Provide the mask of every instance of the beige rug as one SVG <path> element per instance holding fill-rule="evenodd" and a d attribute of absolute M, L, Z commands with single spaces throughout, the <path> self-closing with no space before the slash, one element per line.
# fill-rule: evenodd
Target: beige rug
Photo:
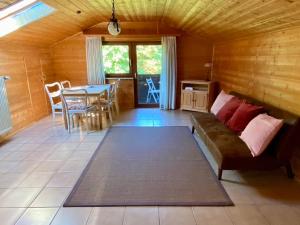
<path fill-rule="evenodd" d="M 188 127 L 112 127 L 108 132 L 79 179 L 63 206 L 73 207 L 88 206 L 203 206 L 224 206 L 233 204 L 221 184 L 217 179 L 201 150 L 194 139 Z"/>

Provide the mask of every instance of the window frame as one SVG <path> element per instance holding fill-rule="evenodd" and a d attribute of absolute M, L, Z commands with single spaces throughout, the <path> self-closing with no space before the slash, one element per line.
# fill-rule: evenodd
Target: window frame
<path fill-rule="evenodd" d="M 135 45 L 135 54 L 137 53 L 136 48 L 137 45 L 161 45 L 161 41 L 154 41 L 150 42 L 138 42 L 134 43 Z M 138 76 L 138 71 L 137 64 L 138 66 L 137 62 L 138 64 L 137 59 L 137 54 L 135 57 L 136 62 L 135 60 L 136 70 L 135 72 Z M 160 74 L 139 74 L 142 75 L 162 75 Z"/>
<path fill-rule="evenodd" d="M 105 76 L 107 78 L 128 78 L 133 77 L 132 74 L 133 74 L 132 69 L 132 61 L 131 57 L 132 53 L 132 49 L 130 43 L 126 42 L 103 42 L 102 45 L 124 45 L 128 46 L 129 62 L 129 73 L 105 73 Z M 105 72 L 105 70 L 103 71 Z"/>
<path fill-rule="evenodd" d="M 135 42 L 129 41 L 104 41 L 103 40 L 102 45 L 127 45 L 129 48 L 129 73 L 123 74 L 125 73 L 105 73 L 105 77 L 108 78 L 134 78 L 134 80 L 137 76 L 137 63 L 136 46 L 139 45 L 161 45 L 161 41 L 133 41 Z M 158 74 L 151 74 L 154 75 L 160 75 Z"/>

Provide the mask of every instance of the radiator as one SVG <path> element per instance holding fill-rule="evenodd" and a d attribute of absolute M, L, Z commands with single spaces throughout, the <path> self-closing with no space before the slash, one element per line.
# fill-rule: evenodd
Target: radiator
<path fill-rule="evenodd" d="M 12 127 L 11 115 L 10 112 L 8 102 L 6 89 L 5 85 L 5 81 L 9 78 L 2 76 L 0 76 L 0 135 L 1 135 L 9 131 Z"/>

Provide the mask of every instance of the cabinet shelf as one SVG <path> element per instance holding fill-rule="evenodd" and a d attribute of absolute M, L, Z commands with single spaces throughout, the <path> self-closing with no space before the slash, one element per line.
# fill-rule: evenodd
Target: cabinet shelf
<path fill-rule="evenodd" d="M 181 83 L 181 110 L 188 110 L 195 111 L 208 112 L 213 101 L 216 83 L 216 82 L 212 81 L 192 80 L 182 80 Z"/>

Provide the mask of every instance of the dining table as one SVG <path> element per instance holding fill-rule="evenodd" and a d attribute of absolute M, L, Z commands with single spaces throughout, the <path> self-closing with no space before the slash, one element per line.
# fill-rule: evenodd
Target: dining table
<path fill-rule="evenodd" d="M 89 97 L 98 96 L 105 93 L 107 91 L 109 91 L 111 85 L 109 84 L 104 84 L 102 85 L 88 85 L 78 86 L 74 86 L 70 88 L 68 88 L 64 90 L 64 94 L 70 95 L 74 95 L 74 96 L 79 95 L 81 94 L 70 92 L 68 94 L 68 90 L 76 90 L 83 89 L 87 91 L 87 94 Z"/>
<path fill-rule="evenodd" d="M 83 95 L 81 93 L 71 92 L 73 90 L 79 90 L 83 89 L 87 91 L 88 98 L 89 97 L 98 97 L 106 93 L 108 93 L 111 85 L 109 84 L 104 84 L 100 85 L 90 85 L 76 86 L 72 86 L 74 87 L 64 89 L 64 95 L 72 96 L 76 97 L 77 96 Z M 63 112 L 64 122 L 66 130 L 68 126 L 67 123 L 67 118 L 65 112 Z M 69 93 L 68 90 L 71 90 Z"/>

